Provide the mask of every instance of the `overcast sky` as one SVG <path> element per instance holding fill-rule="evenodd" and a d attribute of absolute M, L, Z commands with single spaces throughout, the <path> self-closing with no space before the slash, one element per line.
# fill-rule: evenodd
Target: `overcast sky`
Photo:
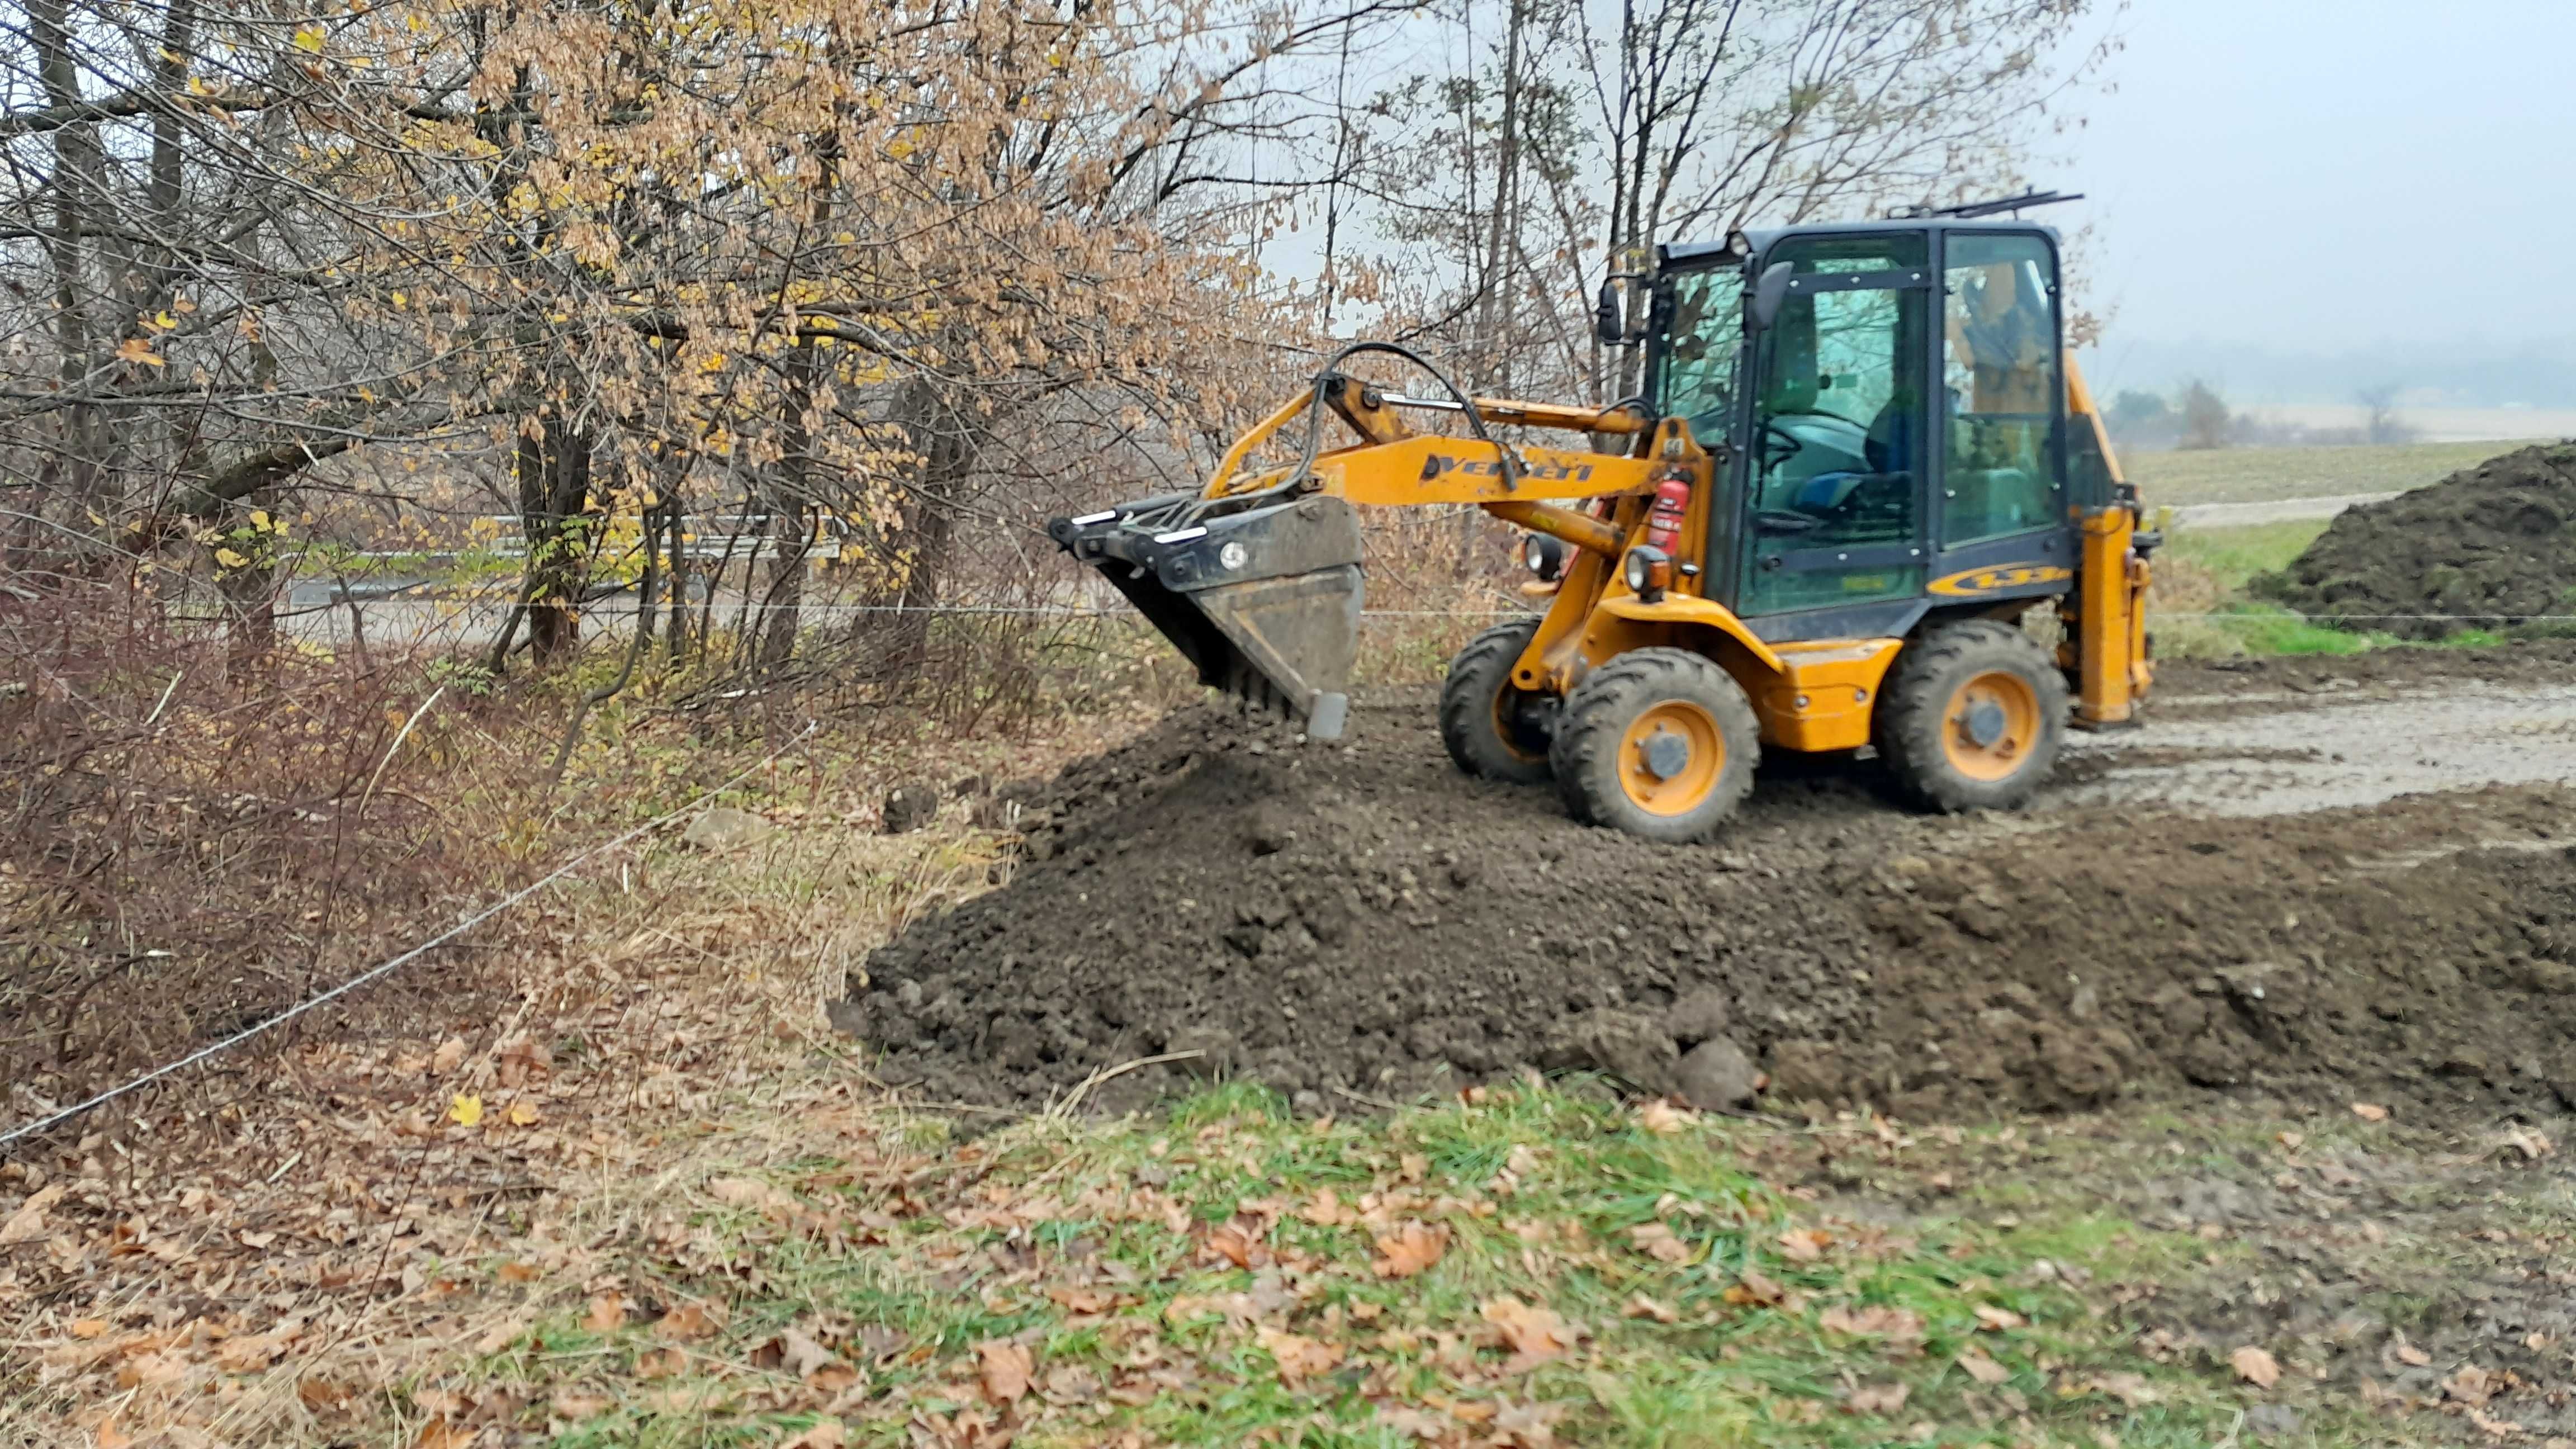
<path fill-rule="evenodd" d="M 2138 0 L 2115 22 L 2127 46 L 2107 63 L 2111 92 L 2073 98 L 2088 124 L 2058 144 L 2065 163 L 2032 168 L 2040 184 L 2087 194 L 2088 201 L 2046 214 L 2063 228 L 2093 223 L 2091 301 L 2113 309 L 2109 354 L 2124 341 L 2264 346 L 2293 351 L 2479 342 L 2576 350 L 2576 0 Z"/>

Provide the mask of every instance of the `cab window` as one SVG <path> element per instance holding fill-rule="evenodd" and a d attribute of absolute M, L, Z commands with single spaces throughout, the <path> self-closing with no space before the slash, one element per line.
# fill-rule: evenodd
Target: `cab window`
<path fill-rule="evenodd" d="M 1695 439 L 1705 447 L 1732 440 L 1739 354 L 1743 337 L 1742 304 L 1744 281 L 1740 268 L 1726 268 L 1684 274 L 1672 285 L 1670 318 L 1660 379 L 1659 415 L 1684 417 Z"/>
<path fill-rule="evenodd" d="M 2058 351 L 2057 277 L 2052 249 L 2040 235 L 1953 233 L 1946 241 L 1944 274 L 1944 383 L 1946 427 L 1941 532 L 1944 545 L 1951 547 L 2057 525 L 2064 512 L 2061 466 L 2055 442 L 2064 389 Z"/>

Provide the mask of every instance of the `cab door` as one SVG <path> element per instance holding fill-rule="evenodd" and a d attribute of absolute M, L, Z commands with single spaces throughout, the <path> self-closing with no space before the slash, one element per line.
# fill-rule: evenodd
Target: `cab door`
<path fill-rule="evenodd" d="M 1755 333 L 1751 423 L 1746 444 L 1743 545 L 1736 611 L 1774 642 L 1872 632 L 1878 614 L 1893 620 L 1917 606 L 1926 579 L 1930 373 L 1935 298 L 1926 231 L 1885 230 L 1846 236 L 1807 236 L 1785 240 L 1762 259 L 1761 270 L 1790 265 L 1786 294 L 1771 322 Z"/>
<path fill-rule="evenodd" d="M 1943 233 L 1941 441 L 1936 535 L 1939 549 L 1929 587 L 1937 597 L 1995 597 L 2060 588 L 2074 562 L 2065 442 L 2065 399 L 2057 259 L 2051 239 L 2044 232 L 1960 228 Z"/>

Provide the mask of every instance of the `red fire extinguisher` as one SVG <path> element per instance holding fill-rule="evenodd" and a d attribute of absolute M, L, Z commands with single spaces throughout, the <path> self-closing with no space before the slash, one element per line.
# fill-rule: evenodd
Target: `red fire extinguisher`
<path fill-rule="evenodd" d="M 1648 515 L 1646 541 L 1652 546 L 1669 552 L 1678 536 L 1690 501 L 1692 486 L 1691 474 L 1677 466 L 1663 474 L 1658 480 Z"/>

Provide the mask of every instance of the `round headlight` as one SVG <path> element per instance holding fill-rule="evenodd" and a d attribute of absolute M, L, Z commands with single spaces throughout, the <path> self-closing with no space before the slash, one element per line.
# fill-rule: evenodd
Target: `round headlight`
<path fill-rule="evenodd" d="M 1219 562 L 1227 570 L 1241 569 L 1248 560 L 1248 551 L 1241 541 L 1229 541 L 1222 546 L 1219 552 Z"/>
<path fill-rule="evenodd" d="M 1566 560 L 1566 547 L 1561 540 L 1547 534 L 1531 533 L 1524 537 L 1521 547 L 1522 562 L 1540 582 L 1555 582 L 1562 576 Z"/>
<path fill-rule="evenodd" d="M 1643 593 L 1649 585 L 1651 578 L 1651 562 L 1642 548 L 1630 550 L 1625 556 L 1623 563 L 1623 579 L 1632 592 Z"/>

